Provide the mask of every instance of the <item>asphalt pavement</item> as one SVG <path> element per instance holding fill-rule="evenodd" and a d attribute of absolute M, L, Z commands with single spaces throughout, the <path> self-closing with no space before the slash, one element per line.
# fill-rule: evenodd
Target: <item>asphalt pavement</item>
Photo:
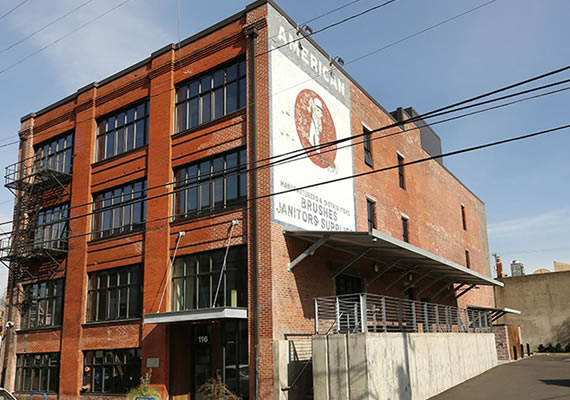
<path fill-rule="evenodd" d="M 570 399 L 570 355 L 536 355 L 525 359 L 501 365 L 429 399 L 432 400 L 557 400 Z"/>

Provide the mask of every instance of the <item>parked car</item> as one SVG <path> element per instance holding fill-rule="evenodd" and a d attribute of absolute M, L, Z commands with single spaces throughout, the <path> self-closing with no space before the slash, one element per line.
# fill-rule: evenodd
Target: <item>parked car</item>
<path fill-rule="evenodd" d="M 0 400 L 16 400 L 16 399 L 10 392 L 3 388 L 0 388 Z"/>

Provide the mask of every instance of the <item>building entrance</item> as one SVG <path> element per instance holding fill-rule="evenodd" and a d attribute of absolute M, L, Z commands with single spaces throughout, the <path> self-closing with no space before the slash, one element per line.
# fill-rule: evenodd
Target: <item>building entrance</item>
<path fill-rule="evenodd" d="M 222 382 L 233 392 L 245 400 L 248 399 L 248 384 L 249 380 L 248 367 L 248 351 L 247 320 L 227 319 L 197 323 L 172 324 L 171 329 L 171 375 L 170 396 L 176 400 L 202 400 L 204 396 L 199 392 L 202 385 L 211 379 L 218 379 Z"/>

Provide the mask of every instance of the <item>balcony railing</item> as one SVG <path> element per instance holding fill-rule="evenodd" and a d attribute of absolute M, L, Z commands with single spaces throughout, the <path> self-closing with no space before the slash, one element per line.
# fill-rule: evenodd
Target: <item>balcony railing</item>
<path fill-rule="evenodd" d="M 484 311 L 460 308 L 452 306 L 410 300 L 365 293 L 325 297 L 314 298 L 315 316 L 315 334 L 371 332 L 418 332 L 422 333 L 441 332 L 456 332 L 460 333 L 477 332 L 491 332 L 491 320 L 488 312 Z"/>

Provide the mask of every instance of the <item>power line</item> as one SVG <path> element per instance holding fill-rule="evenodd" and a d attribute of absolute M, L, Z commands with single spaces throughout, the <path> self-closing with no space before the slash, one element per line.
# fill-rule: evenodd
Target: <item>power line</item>
<path fill-rule="evenodd" d="M 30 0 L 24 0 L 21 2 L 13 8 L 8 11 L 4 14 L 0 16 L 0 20 L 1 20 L 23 5 L 29 1 Z"/>
<path fill-rule="evenodd" d="M 307 37 L 312 36 L 344 23 L 378 9 L 388 5 L 396 1 L 397 0 L 389 0 L 385 2 L 367 9 L 356 14 L 354 14 L 339 21 L 330 24 L 324 27 L 314 31 L 310 32 L 306 32 L 298 31 L 303 34 L 299 37 L 281 45 L 271 48 L 265 52 L 261 52 L 256 55 L 258 57 L 269 53 L 273 51 L 281 48 L 295 43 Z"/>
<path fill-rule="evenodd" d="M 298 191 L 351 179 L 353 179 L 399 168 L 402 166 L 408 166 L 447 157 L 510 143 L 557 132 L 570 128 L 570 124 L 560 126 L 509 138 L 486 143 L 436 155 L 420 158 L 415 160 L 376 169 L 348 176 L 315 183 L 302 186 L 297 188 L 284 190 L 276 192 L 244 199 L 244 203 L 248 203 L 292 192 Z M 247 211 L 253 206 L 245 206 L 247 207 L 228 210 L 221 213 L 214 213 L 216 217 L 238 212 Z M 178 214 L 174 214 L 149 220 L 145 220 L 145 224 L 178 217 L 184 215 Z M 88 232 L 67 237 L 69 239 L 91 235 L 95 233 L 99 233 L 108 230 L 93 230 Z M 170 194 L 170 193 L 159 195 L 153 198 L 139 200 L 139 202 L 150 200 Z M 91 212 L 80 217 L 85 217 L 93 214 L 97 212 Z M 46 240 L 45 243 L 53 242 L 53 240 Z M 120 203 L 117 207 L 123 206 Z M 65 219 L 60 222 L 65 222 Z"/>
<path fill-rule="evenodd" d="M 1 54 L 7 51 L 29 39 L 39 33 L 58 22 L 66 17 L 82 8 L 90 3 L 95 0 L 87 0 L 86 2 L 75 8 L 63 15 L 57 18 L 41 28 L 37 30 L 25 37 L 16 42 L 1 50 L 0 49 L 0 54 Z"/>
<path fill-rule="evenodd" d="M 0 69 L 0 74 L 4 73 L 27 60 L 36 55 L 71 35 L 110 13 L 130 1 L 131 0 L 124 0 L 124 1 L 92 19 L 69 32 L 65 34 L 57 39 L 42 47 L 36 51 L 24 57 L 18 61 L 1 70 Z"/>
<path fill-rule="evenodd" d="M 511 102 L 464 114 L 428 124 L 420 125 L 389 134 L 369 139 L 374 140 L 382 139 L 398 135 L 418 129 L 424 126 L 431 126 L 447 122 L 488 111 L 493 110 L 548 95 L 562 92 L 570 89 L 570 87 L 560 89 L 516 100 Z M 432 114 L 425 119 L 427 119 L 453 113 L 470 108 L 476 107 L 516 96 L 521 94 L 525 94 L 564 83 L 570 82 L 570 80 L 565 80 L 553 83 L 496 98 L 450 110 L 434 114 L 430 112 L 423 115 Z M 296 154 L 284 159 L 280 159 L 269 163 L 249 168 L 244 171 L 238 171 L 224 176 L 238 175 L 244 172 L 248 173 L 258 169 L 263 169 L 296 161 L 305 157 L 305 149 L 301 149 L 299 154 Z M 167 183 L 147 188 L 131 194 L 137 194 L 147 192 L 151 190 L 173 185 L 181 185 L 178 181 L 167 182 Z M 157 196 L 173 194 L 179 191 L 188 189 L 188 185 Z M 95 205 L 96 201 L 77 205 L 68 208 L 70 209 Z M 367 135 L 385 130 L 391 127 L 390 125 L 369 131 Z M 352 142 L 339 148 L 352 147 L 362 143 L 362 141 L 358 142 Z M 142 200 L 134 199 L 127 202 L 121 203 L 124 205 L 133 204 Z M 258 163 L 259 161 L 253 160 L 244 164 L 245 167 Z M 70 220 L 93 214 L 88 212 L 88 214 L 71 217 Z M 364 136 L 364 134 L 349 136 L 353 139 Z M 327 152 L 336 150 L 336 147 L 331 149 L 319 152 L 322 154 Z M 0 225 L 12 223 L 13 221 L 0 222 Z M 281 157 L 282 155 L 269 157 L 274 158 Z M 329 147 L 325 143 L 322 148 Z M 146 198 L 149 200 L 156 197 Z M 111 200 L 116 199 L 113 196 Z M 99 212 L 105 209 L 100 209 Z"/>
<path fill-rule="evenodd" d="M 382 47 L 360 56 L 345 63 L 345 65 L 349 65 L 362 59 L 378 53 L 386 49 L 394 46 L 426 32 L 436 28 L 444 24 L 452 21 L 488 5 L 496 1 L 497 0 L 491 0 L 487 2 L 479 5 L 475 7 L 432 25 L 426 28 L 409 35 L 403 38 L 390 43 Z"/>

